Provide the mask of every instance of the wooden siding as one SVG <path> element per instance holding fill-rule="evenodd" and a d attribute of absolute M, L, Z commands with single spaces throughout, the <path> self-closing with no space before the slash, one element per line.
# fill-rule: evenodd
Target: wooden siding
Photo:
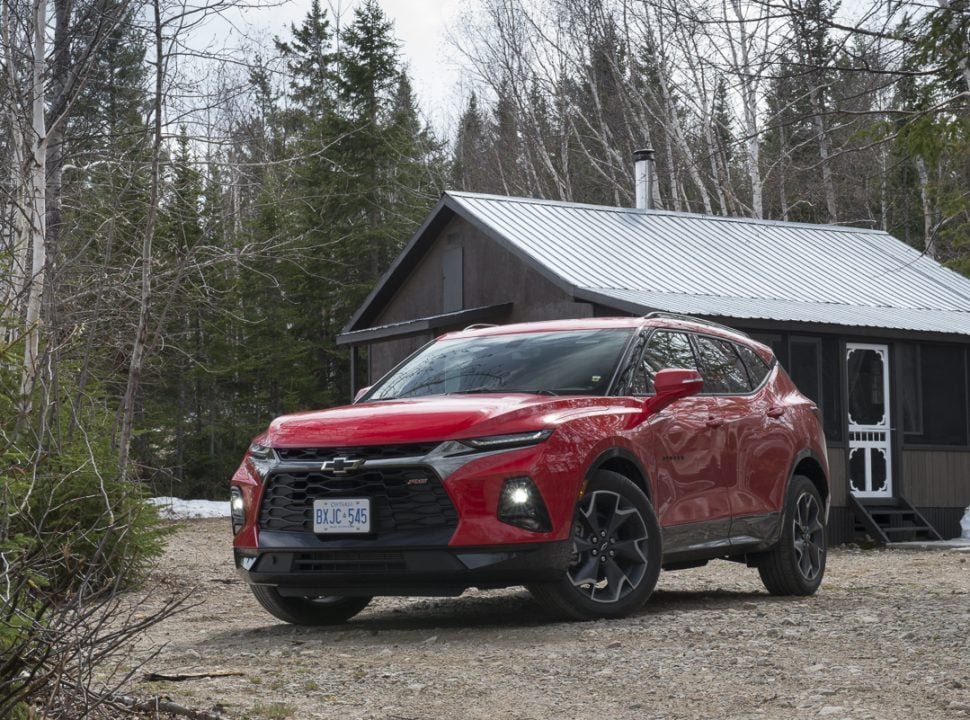
<path fill-rule="evenodd" d="M 510 315 L 493 320 L 505 323 L 592 316 L 592 305 L 575 301 L 552 282 L 491 240 L 485 237 L 466 221 L 456 216 L 446 227 L 373 324 L 377 326 L 440 314 L 444 312 L 444 255 L 461 247 L 462 271 L 462 306 L 469 308 L 513 301 L 513 309 Z M 370 381 L 377 379 L 410 353 L 432 338 L 430 334 L 373 344 L 369 350 Z"/>
<path fill-rule="evenodd" d="M 833 506 L 847 506 L 847 489 L 846 472 L 845 449 L 843 445 L 838 447 L 830 447 L 827 449 L 829 468 L 829 478 L 832 502 Z"/>
<path fill-rule="evenodd" d="M 855 541 L 854 520 L 853 512 L 850 508 L 843 506 L 833 506 L 830 511 L 829 520 L 827 528 L 827 541 L 829 545 L 836 545 Z"/>
<path fill-rule="evenodd" d="M 936 508 L 946 507 L 955 508 L 965 508 L 970 505 L 970 452 L 907 449 L 902 451 L 899 466 L 901 470 L 898 486 L 900 494 L 917 507 Z"/>

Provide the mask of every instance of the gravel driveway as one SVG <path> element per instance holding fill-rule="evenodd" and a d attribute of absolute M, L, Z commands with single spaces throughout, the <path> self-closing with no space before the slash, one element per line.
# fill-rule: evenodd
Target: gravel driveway
<path fill-rule="evenodd" d="M 147 661 L 142 673 L 239 673 L 177 682 L 137 682 L 133 694 L 165 697 L 197 710 L 217 708 L 224 718 L 525 719 L 585 720 L 603 718 L 836 718 L 900 720 L 970 718 L 970 553 L 836 549 L 830 554 L 827 576 L 817 597 L 781 600 L 766 595 L 755 571 L 735 563 L 715 562 L 703 568 L 662 574 L 656 592 L 640 614 L 621 620 L 569 624 L 548 622 L 523 589 L 468 593 L 457 599 L 379 599 L 347 625 L 329 629 L 305 629 L 279 624 L 261 609 L 231 568 L 228 520 L 189 521 L 174 535 L 157 576 L 164 591 L 193 589 L 199 603 L 153 629 L 135 652 L 143 658 L 164 642 L 162 652 Z"/>

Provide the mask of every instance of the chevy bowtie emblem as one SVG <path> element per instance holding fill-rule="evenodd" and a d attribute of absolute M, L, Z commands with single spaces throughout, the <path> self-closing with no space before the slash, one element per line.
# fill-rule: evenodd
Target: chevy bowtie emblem
<path fill-rule="evenodd" d="M 356 471 L 364 465 L 365 459 L 349 459 L 345 457 L 336 457 L 331 460 L 324 462 L 321 467 L 321 471 L 331 472 L 335 475 L 344 475 L 352 471 Z"/>

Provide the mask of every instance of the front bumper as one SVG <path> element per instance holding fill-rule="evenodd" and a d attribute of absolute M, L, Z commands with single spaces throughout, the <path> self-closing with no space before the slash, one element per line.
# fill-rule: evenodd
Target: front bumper
<path fill-rule="evenodd" d="M 407 595 L 446 596 L 457 595 L 472 586 L 483 589 L 552 581 L 560 579 L 571 561 L 572 546 L 570 541 L 476 547 L 412 545 L 399 542 L 405 538 L 384 537 L 380 543 L 347 541 L 329 542 L 323 548 L 315 537 L 294 533 L 264 532 L 260 534 L 260 549 L 235 548 L 234 552 L 237 571 L 248 583 L 277 586 L 281 595 L 297 596 L 328 595 Z"/>

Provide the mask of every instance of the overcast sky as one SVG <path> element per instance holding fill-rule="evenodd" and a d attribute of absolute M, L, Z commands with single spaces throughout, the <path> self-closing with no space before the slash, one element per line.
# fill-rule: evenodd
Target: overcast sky
<path fill-rule="evenodd" d="M 447 34 L 453 30 L 462 9 L 476 0 L 377 0 L 394 23 L 394 31 L 401 44 L 401 56 L 408 67 L 423 112 L 440 132 L 449 132 L 460 110 L 460 75 L 446 41 Z M 272 37 L 288 38 L 290 24 L 300 24 L 309 11 L 311 0 L 288 0 L 277 6 L 264 9 L 248 9 L 241 13 L 229 34 L 243 34 L 268 45 Z M 339 12 L 342 16 L 341 24 L 352 22 L 355 0 L 321 0 L 321 5 L 326 8 L 332 23 Z"/>

